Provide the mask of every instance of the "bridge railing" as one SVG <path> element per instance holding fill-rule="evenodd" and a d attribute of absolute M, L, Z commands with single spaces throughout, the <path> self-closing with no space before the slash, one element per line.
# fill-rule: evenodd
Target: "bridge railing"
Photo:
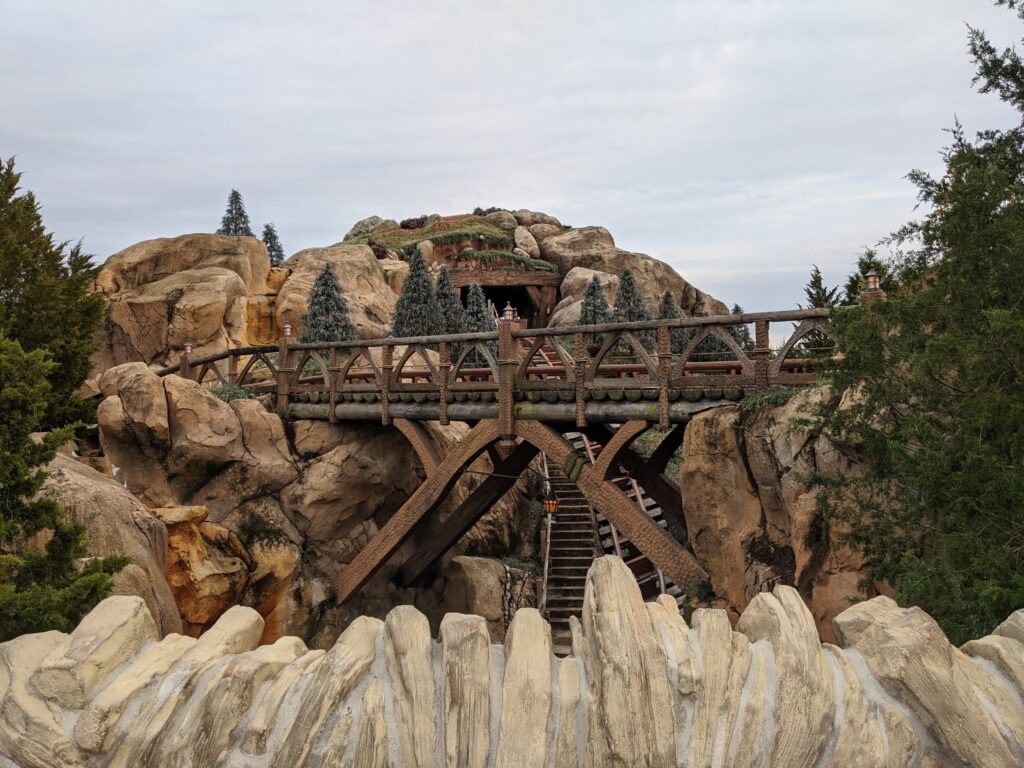
<path fill-rule="evenodd" d="M 584 424 L 587 402 L 650 402 L 666 425 L 671 402 L 716 397 L 737 399 L 748 391 L 809 384 L 823 360 L 833 357 L 828 309 L 808 309 L 556 328 L 518 329 L 510 322 L 500 322 L 495 332 L 302 344 L 284 336 L 279 345 L 235 348 L 204 356 L 182 355 L 178 364 L 161 370 L 160 375 L 178 374 L 204 384 L 241 386 L 256 393 L 273 393 L 278 407 L 287 408 L 290 403 L 326 404 L 332 422 L 338 406 L 347 403 L 377 405 L 383 422 L 388 423 L 392 403 L 436 403 L 437 418 L 446 423 L 448 406 L 454 403 L 505 403 L 499 412 L 511 409 L 515 403 L 576 403 L 577 423 Z M 773 328 L 779 345 L 771 346 Z"/>

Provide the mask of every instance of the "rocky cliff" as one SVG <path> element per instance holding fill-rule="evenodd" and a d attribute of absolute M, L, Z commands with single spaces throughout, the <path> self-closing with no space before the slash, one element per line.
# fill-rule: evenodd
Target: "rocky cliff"
<path fill-rule="evenodd" d="M 253 609 L 234 607 L 198 640 L 175 634 L 161 638 L 139 598 L 111 597 L 93 610 L 69 636 L 53 631 L 0 644 L 0 763 L 35 768 L 102 766 L 446 766 L 773 766 L 778 768 L 912 766 L 966 766 L 1009 768 L 1024 762 L 1024 611 L 1017 611 L 991 635 L 956 650 L 927 615 L 881 596 L 848 609 L 834 619 L 838 645 L 820 644 L 812 617 L 795 590 L 781 586 L 753 598 L 733 632 L 723 611 L 699 610 L 688 627 L 670 600 L 645 605 L 625 564 L 611 557 L 596 561 L 588 577 L 583 620 L 574 626 L 572 656 L 553 658 L 549 627 L 533 608 L 518 611 L 503 645 L 491 645 L 483 617 L 450 613 L 441 623 L 439 642 L 432 639 L 426 618 L 410 606 L 395 607 L 384 620 L 357 618 L 328 651 L 313 651 L 291 636 L 258 648 L 264 622 Z"/>

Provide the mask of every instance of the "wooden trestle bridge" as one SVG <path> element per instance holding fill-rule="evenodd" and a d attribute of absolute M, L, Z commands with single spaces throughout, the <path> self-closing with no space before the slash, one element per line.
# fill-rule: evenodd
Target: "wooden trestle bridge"
<path fill-rule="evenodd" d="M 199 357 L 187 353 L 160 375 L 177 374 L 207 385 L 233 385 L 273 397 L 278 409 L 297 419 L 370 420 L 399 429 L 410 441 L 424 467 L 427 478 L 343 571 L 337 588 L 340 601 L 348 600 L 433 514 L 468 466 L 487 451 L 495 469 L 399 568 L 399 581 L 411 584 L 445 553 L 515 482 L 539 453 L 577 488 L 594 511 L 680 589 L 692 595 L 708 578 L 688 548 L 678 485 L 663 473 L 692 414 L 771 388 L 806 386 L 815 380 L 815 369 L 829 353 L 808 353 L 808 335 L 817 340 L 830 332 L 829 309 L 811 309 L 559 328 L 520 328 L 518 322 L 499 319 L 496 332 L 332 343 L 294 343 L 287 326 L 279 345 L 238 348 Z M 446 453 L 434 443 L 422 422 L 466 421 L 472 427 L 459 444 Z M 616 480 L 626 473 L 655 501 L 665 519 L 660 524 Z M 630 447 L 635 439 L 655 425 L 669 432 L 651 456 L 645 458 Z M 586 435 L 603 445 L 599 455 L 585 456 L 566 434 Z M 727 330 L 737 325 L 754 326 L 754 349 L 746 351 Z M 773 327 L 783 342 L 774 350 L 770 343 Z"/>

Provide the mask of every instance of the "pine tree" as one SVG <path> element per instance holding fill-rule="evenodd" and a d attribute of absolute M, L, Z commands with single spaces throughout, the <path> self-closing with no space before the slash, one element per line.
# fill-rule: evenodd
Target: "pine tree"
<path fill-rule="evenodd" d="M 647 321 L 651 319 L 630 268 L 624 268 L 619 277 L 619 286 L 614 307 L 614 315 L 617 322 L 632 322 Z M 639 342 L 647 349 L 651 349 L 656 341 L 656 334 L 652 331 L 640 331 L 634 334 Z"/>
<path fill-rule="evenodd" d="M 402 294 L 397 302 L 391 335 L 396 338 L 403 338 L 435 335 L 441 333 L 441 317 L 432 282 L 421 254 L 417 250 L 411 255 L 410 268 L 404 285 Z"/>
<path fill-rule="evenodd" d="M 461 332 L 464 310 L 458 295 L 455 290 L 447 267 L 442 266 L 438 275 L 435 294 L 440 318 L 440 334 L 457 334 Z"/>
<path fill-rule="evenodd" d="M 248 216 L 245 209 L 242 197 L 237 190 L 232 189 L 229 195 L 227 207 L 217 234 L 221 235 L 254 237 Z"/>
<path fill-rule="evenodd" d="M 807 301 L 807 308 L 832 308 L 839 305 L 839 287 L 829 288 L 825 286 L 822 274 L 817 265 L 812 265 L 812 271 L 808 282 L 804 290 Z M 834 346 L 834 342 L 828 334 L 815 330 L 803 337 L 797 345 L 797 354 L 802 357 L 812 357 L 831 356 Z"/>
<path fill-rule="evenodd" d="M 746 352 L 752 352 L 755 347 L 755 343 L 748 325 L 733 325 L 728 327 L 729 334 L 735 339 L 740 348 Z M 740 305 L 734 304 L 731 311 L 731 315 L 741 315 L 744 311 Z"/>
<path fill-rule="evenodd" d="M 308 313 L 302 317 L 303 334 L 300 343 L 322 343 L 340 341 L 350 341 L 357 338 L 357 331 L 350 318 L 348 305 L 336 278 L 332 263 L 326 262 L 314 282 L 307 305 Z"/>
<path fill-rule="evenodd" d="M 468 287 L 466 308 L 462 320 L 461 333 L 493 332 L 497 328 L 496 323 L 488 308 L 487 299 L 480 285 L 474 282 Z M 478 351 L 474 350 L 467 356 L 466 365 L 483 367 L 489 363 Z M 487 342 L 487 346 L 493 357 L 497 360 L 498 353 L 496 341 Z"/>
<path fill-rule="evenodd" d="M 262 236 L 262 241 L 267 248 L 270 259 L 271 266 L 276 267 L 281 265 L 285 258 L 284 252 L 275 228 L 273 223 L 266 223 L 263 229 Z"/>
<path fill-rule="evenodd" d="M 48 361 L 43 350 L 25 352 L 17 342 L 0 335 L 0 642 L 24 633 L 51 630 L 69 631 L 83 615 L 108 594 L 112 586 L 111 575 L 125 566 L 129 559 L 118 557 L 92 559 L 83 569 L 76 568 L 76 560 L 85 556 L 84 528 L 63 523 L 56 503 L 36 496 L 45 479 L 43 468 L 55 456 L 57 447 L 74 435 L 70 427 L 51 431 L 41 444 L 33 441 L 30 434 L 38 430 L 47 413 L 49 381 L 55 363 Z M 43 553 L 24 549 L 26 538 L 48 531 L 51 535 Z"/>
<path fill-rule="evenodd" d="M 602 287 L 597 275 L 594 275 L 584 295 L 580 311 L 579 325 L 595 325 L 609 322 L 609 306 Z M 595 356 L 604 342 L 604 334 L 589 334 L 587 339 L 588 353 Z"/>
<path fill-rule="evenodd" d="M 46 230 L 34 194 L 18 190 L 21 174 L 15 171 L 14 159 L 0 163 L 0 333 L 18 342 L 25 351 L 45 350 L 55 365 L 49 368 L 46 410 L 39 425 L 41 429 L 50 429 L 73 421 L 93 419 L 95 404 L 83 401 L 75 395 L 91 370 L 91 358 L 96 349 L 95 337 L 104 316 L 106 305 L 103 295 L 92 290 L 97 269 L 78 244 L 68 248 L 68 243 L 57 243 Z"/>
<path fill-rule="evenodd" d="M 666 289 L 662 296 L 659 311 L 659 320 L 677 319 L 681 317 L 681 311 L 670 289 Z M 684 329 L 678 328 L 670 330 L 671 353 L 676 354 L 683 354 L 689 342 L 690 334 Z"/>
<path fill-rule="evenodd" d="M 865 247 L 862 254 L 858 257 L 856 268 L 848 277 L 844 287 L 845 303 L 849 305 L 858 304 L 861 295 L 867 286 L 866 276 L 869 271 L 874 270 L 879 279 L 879 284 L 882 290 L 888 291 L 893 287 L 894 281 L 888 264 L 880 258 L 874 249 Z"/>

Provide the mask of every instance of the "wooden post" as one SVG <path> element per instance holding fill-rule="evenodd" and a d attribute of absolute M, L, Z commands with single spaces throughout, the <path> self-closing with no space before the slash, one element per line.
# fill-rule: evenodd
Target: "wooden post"
<path fill-rule="evenodd" d="M 515 372 L 519 362 L 515 354 L 515 341 L 511 333 L 516 326 L 514 319 L 500 318 L 498 322 L 498 395 L 499 435 L 498 449 L 504 458 L 508 457 L 515 445 L 515 426 L 513 389 Z"/>
<path fill-rule="evenodd" d="M 339 384 L 338 380 L 341 368 L 339 352 L 337 347 L 331 347 L 329 352 L 328 369 L 328 378 L 327 382 L 329 407 L 328 420 L 331 425 L 337 422 L 336 410 L 337 395 Z"/>
<path fill-rule="evenodd" d="M 277 381 L 276 407 L 286 411 L 289 403 L 289 395 L 290 375 L 295 371 L 290 365 L 290 355 L 288 345 L 291 338 L 292 327 L 290 323 L 286 323 L 283 327 L 283 333 L 279 342 L 279 353 Z"/>
<path fill-rule="evenodd" d="M 388 425 L 390 422 L 390 390 L 393 367 L 393 347 L 389 345 L 382 347 L 381 377 L 382 377 L 380 396 L 381 398 L 381 420 L 383 425 Z"/>
<path fill-rule="evenodd" d="M 659 378 L 659 427 L 666 430 L 670 425 L 669 411 L 669 387 L 671 375 L 671 367 L 672 357 L 669 327 L 661 326 L 658 330 L 658 356 Z"/>
<path fill-rule="evenodd" d="M 449 425 L 449 420 L 447 414 L 448 381 L 451 368 L 451 345 L 447 342 L 443 341 L 439 343 L 439 418 L 440 425 Z"/>
<path fill-rule="evenodd" d="M 227 382 L 231 385 L 236 385 L 238 376 L 237 369 L 237 355 L 231 354 L 228 358 Z"/>
<path fill-rule="evenodd" d="M 769 322 L 766 318 L 755 322 L 755 348 L 753 352 L 755 369 L 755 385 L 757 389 L 766 389 L 769 385 L 768 377 L 769 369 L 770 342 L 769 337 Z"/>
<path fill-rule="evenodd" d="M 583 428 L 587 424 L 585 412 L 586 408 L 586 394 L 585 390 L 587 369 L 589 362 L 589 357 L 586 345 L 585 335 L 578 331 L 574 337 L 575 388 L 576 408 L 576 424 L 578 428 Z"/>
<path fill-rule="evenodd" d="M 179 373 L 181 377 L 191 380 L 193 379 L 193 373 L 190 361 L 192 353 L 192 345 L 190 341 L 185 343 L 184 350 L 179 359 Z"/>

